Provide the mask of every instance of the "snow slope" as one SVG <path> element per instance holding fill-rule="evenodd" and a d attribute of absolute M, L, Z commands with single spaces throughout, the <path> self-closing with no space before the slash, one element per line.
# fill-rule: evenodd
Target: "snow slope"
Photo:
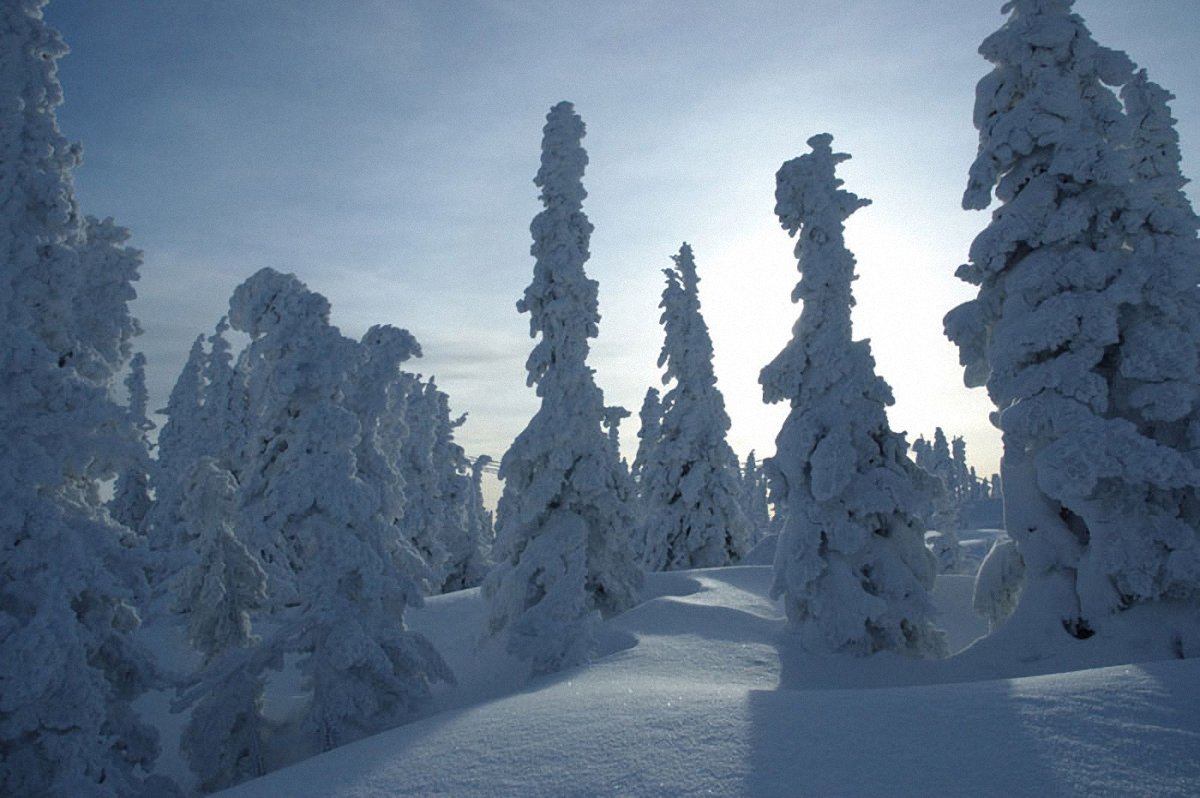
<path fill-rule="evenodd" d="M 605 655 L 589 665 L 527 682 L 520 666 L 491 647 L 474 648 L 483 612 L 476 590 L 437 597 L 407 616 L 411 626 L 429 635 L 459 677 L 459 686 L 442 692 L 428 717 L 234 788 L 229 796 L 343 796 L 410 795 L 478 796 L 721 795 L 1194 795 L 1200 792 L 1200 663 L 1192 659 L 1054 672 L 1082 659 L 1072 651 L 1030 663 L 983 642 L 946 661 L 922 662 L 885 654 L 863 660 L 803 655 L 785 631 L 779 605 L 766 597 L 772 570 L 761 565 L 649 575 L 646 588 L 651 598 L 606 624 Z M 941 577 L 935 594 L 954 650 L 984 630 L 969 614 L 969 577 Z M 1011 678 L 986 678 L 992 673 L 1042 673 Z M 1102 645 L 1093 659 L 1116 656 Z"/>

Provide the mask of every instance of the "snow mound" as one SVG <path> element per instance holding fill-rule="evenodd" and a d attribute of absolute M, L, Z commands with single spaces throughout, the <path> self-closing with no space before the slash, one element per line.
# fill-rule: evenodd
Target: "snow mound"
<path fill-rule="evenodd" d="M 1163 661 L 1015 678 L 988 678 L 988 665 L 1010 667 L 979 643 L 947 661 L 930 662 L 889 654 L 860 659 L 799 655 L 785 627 L 781 606 L 767 597 L 772 570 L 758 565 L 648 575 L 645 602 L 606 623 L 605 655 L 586 666 L 529 681 L 519 662 L 495 650 L 475 651 L 485 609 L 475 589 L 428 600 L 426 607 L 405 615 L 411 627 L 428 635 L 458 674 L 459 685 L 438 695 L 433 716 L 319 756 L 229 791 L 228 796 L 440 796 L 699 795 L 1114 794 L 1195 795 L 1200 789 L 1200 694 L 1195 690 L 1200 664 L 1192 660 Z M 934 594 L 945 618 L 961 625 L 968 621 L 970 591 L 965 577 L 942 577 Z M 952 642 L 975 634 L 965 627 L 950 632 Z"/>

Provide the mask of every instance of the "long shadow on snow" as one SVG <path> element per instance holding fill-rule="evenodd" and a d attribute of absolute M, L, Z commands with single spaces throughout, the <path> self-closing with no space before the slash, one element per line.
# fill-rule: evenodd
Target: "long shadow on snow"
<path fill-rule="evenodd" d="M 748 746 L 750 757 L 745 794 L 755 796 L 790 795 L 889 796 L 934 795 L 1012 796 L 1056 793 L 1054 772 L 1040 756 L 1040 742 L 1011 704 L 1005 681 L 870 690 L 752 691 L 748 694 L 750 724 Z"/>

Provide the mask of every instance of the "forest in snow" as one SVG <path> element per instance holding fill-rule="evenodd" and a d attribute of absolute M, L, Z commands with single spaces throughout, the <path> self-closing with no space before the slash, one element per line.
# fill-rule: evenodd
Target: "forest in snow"
<path fill-rule="evenodd" d="M 805 150 L 780 166 L 773 191 L 781 235 L 795 240 L 797 322 L 759 377 L 764 402 L 788 408 L 771 455 L 734 452 L 698 288 L 705 267 L 685 241 L 663 271 L 661 383 L 644 394 L 633 461 L 622 456 L 617 433 L 630 410 L 606 404 L 587 355 L 600 325 L 597 282 L 585 272 L 592 226 L 585 211 L 586 125 L 570 101 L 549 108 L 534 178 L 542 208 L 531 221 L 532 278 L 515 305 L 530 325 L 527 383 L 540 405 L 498 462 L 463 451 L 447 394 L 415 369 L 422 347 L 414 332 L 380 323 L 356 341 L 331 324 L 331 303 L 295 275 L 264 267 L 241 282 L 211 329 L 199 331 L 158 425 L 152 418 L 132 302 L 143 261 L 129 230 L 80 209 L 71 180 L 82 151 L 59 131 L 57 62 L 67 47 L 41 16 L 45 0 L 0 0 L 0 237 L 3 241 L 0 566 L 0 795 L 163 796 L 211 793 L 240 784 L 239 794 L 649 795 L 734 794 L 1195 794 L 1200 788 L 1195 660 L 1200 651 L 1200 221 L 1185 194 L 1170 94 L 1125 54 L 1096 43 L 1070 0 L 1010 0 L 1003 25 L 978 48 L 992 69 L 978 82 L 973 120 L 980 136 L 962 207 L 992 210 L 957 274 L 976 294 L 944 315 L 968 386 L 987 390 L 1004 446 L 1000 475 L 976 475 L 962 439 L 941 430 L 911 442 L 888 425 L 892 390 L 850 325 L 856 261 L 844 238 L 846 220 L 870 202 L 843 184 L 835 135 L 814 130 Z M 496 468 L 504 491 L 491 509 L 480 484 Z"/>

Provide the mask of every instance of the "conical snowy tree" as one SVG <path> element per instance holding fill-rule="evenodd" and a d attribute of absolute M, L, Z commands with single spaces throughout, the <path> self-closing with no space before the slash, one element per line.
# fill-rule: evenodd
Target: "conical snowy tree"
<path fill-rule="evenodd" d="M 238 455 L 245 445 L 249 412 L 245 388 L 242 377 L 235 366 L 230 343 L 226 336 L 229 326 L 228 317 L 222 317 L 208 338 L 209 352 L 204 361 L 203 374 L 202 410 L 199 415 L 202 429 L 198 434 L 199 440 L 194 456 L 211 456 L 237 476 L 240 465 Z"/>
<path fill-rule="evenodd" d="M 194 704 L 181 738 L 181 747 L 204 790 L 213 791 L 265 773 L 264 749 L 271 727 L 263 715 L 264 679 L 248 648 L 258 641 L 251 633 L 251 613 L 266 606 L 266 573 L 233 530 L 236 508 L 237 487 L 232 475 L 212 457 L 201 457 L 193 470 L 181 509 L 199 546 L 199 558 L 182 584 L 178 609 L 187 614 L 190 643 L 204 656 L 205 665 L 190 693 L 175 710 Z"/>
<path fill-rule="evenodd" d="M 720 566 L 735 562 L 746 552 L 750 537 L 750 523 L 742 508 L 738 459 L 725 439 L 730 423 L 713 369 L 711 340 L 700 310 L 697 273 L 692 250 L 685 242 L 674 259 L 675 268 L 663 270 L 668 280 L 661 302 L 665 339 L 658 366 L 665 366 L 664 385 L 674 383 L 663 398 L 660 434 L 651 460 L 641 470 L 640 493 L 645 514 L 643 563 L 649 570 L 671 570 Z"/>
<path fill-rule="evenodd" d="M 949 443 L 942 428 L 936 426 L 932 443 L 928 447 L 928 451 L 917 459 L 917 464 L 937 479 L 938 487 L 937 494 L 934 498 L 933 511 L 929 520 L 931 527 L 947 535 L 954 535 L 959 522 L 959 506 L 955 497 L 955 470 Z"/>
<path fill-rule="evenodd" d="M 662 407 L 659 390 L 652 387 L 647 389 L 639 414 L 638 446 L 634 461 L 629 471 L 635 493 L 636 502 L 634 516 L 636 525 L 632 531 L 631 540 L 631 549 L 636 561 L 640 563 L 644 561 L 645 553 L 645 531 L 644 527 L 645 511 L 641 485 L 643 473 L 647 465 L 653 462 L 655 455 L 655 448 L 661 435 L 662 423 Z"/>
<path fill-rule="evenodd" d="M 233 529 L 236 516 L 237 485 L 231 474 L 220 466 L 216 458 L 202 457 L 193 470 L 184 499 L 183 512 L 199 545 L 200 558 L 180 588 L 179 610 L 187 614 L 190 643 L 210 661 L 231 648 L 248 646 L 253 640 L 250 631 L 250 614 L 266 605 L 266 575 L 258 561 L 238 538 Z"/>
<path fill-rule="evenodd" d="M 81 155 L 58 131 L 55 108 L 62 100 L 55 63 L 67 50 L 58 34 L 45 26 L 39 0 L 2 0 L 0 8 L 0 280 L 0 510 L 0 794 L 16 796 L 126 796 L 149 788 L 167 794 L 167 785 L 143 785 L 157 752 L 156 733 L 138 719 L 131 702 L 152 683 L 150 660 L 133 642 L 138 616 L 127 600 L 142 588 L 141 560 L 130 548 L 129 532 L 111 521 L 100 498 L 99 483 L 135 461 L 140 433 L 112 397 L 113 379 L 125 366 L 136 324 L 127 308 L 141 256 L 121 245 L 127 234 L 113 225 L 84 220 L 76 204 L 71 174 Z"/>
<path fill-rule="evenodd" d="M 137 458 L 122 469 L 115 483 L 113 497 L 109 504 L 109 511 L 114 520 L 138 533 L 144 532 L 146 519 L 151 503 L 149 487 L 150 445 L 147 435 L 154 426 L 147 417 L 148 399 L 145 377 L 146 357 L 139 351 L 130 362 L 130 369 L 125 382 L 128 393 L 128 421 L 139 434 L 139 446 L 136 450 Z"/>
<path fill-rule="evenodd" d="M 647 463 L 651 461 L 654 456 L 653 451 L 661 437 L 662 429 L 662 404 L 659 391 L 652 387 L 647 389 L 639 415 L 639 430 L 638 435 L 639 443 L 634 462 L 631 468 L 631 474 L 635 480 L 640 483 L 641 477 Z"/>
<path fill-rule="evenodd" d="M 1200 252 L 1195 215 L 1178 188 L 1183 184 L 1165 93 L 1135 73 L 1127 55 L 1097 45 L 1069 0 L 1017 0 L 1004 6 L 1010 19 L 979 48 L 995 69 L 978 83 L 974 117 L 981 141 L 962 205 L 975 210 L 1000 202 L 957 275 L 980 288 L 977 298 L 952 310 L 945 319 L 947 335 L 959 346 L 967 386 L 987 386 L 1005 442 L 1002 469 L 1006 525 L 1024 561 L 1026 585 L 1013 621 L 1040 634 L 1089 637 L 1119 611 L 1148 602 L 1182 602 L 1180 623 L 1193 626 L 1200 592 L 1200 413 Z M 1176 651 L 1200 652 L 1197 630 L 1163 629 Z M 1126 86 L 1127 114 L 1111 87 Z"/>
<path fill-rule="evenodd" d="M 180 511 L 188 473 L 201 454 L 199 450 L 206 438 L 203 431 L 204 370 L 207 356 L 204 350 L 204 336 L 200 335 L 194 340 L 187 359 L 171 391 L 166 408 L 158 410 L 168 418 L 160 429 L 157 444 L 157 456 L 154 462 L 151 477 L 155 500 L 147 514 L 147 535 L 152 548 L 164 551 L 179 551 L 183 546 L 189 532 Z"/>
<path fill-rule="evenodd" d="M 497 510 L 496 566 L 484 582 L 483 592 L 490 606 L 489 632 L 504 635 L 510 651 L 530 661 L 535 672 L 549 672 L 583 661 L 593 648 L 592 624 L 597 615 L 618 613 L 636 602 L 642 577 L 629 549 L 631 515 L 617 496 L 623 473 L 600 426 L 605 405 L 587 362 L 588 339 L 598 335 L 597 283 L 586 276 L 584 269 L 592 227 L 581 207 L 586 194 L 581 181 L 588 157 L 581 145 L 585 125 L 568 102 L 552 107 L 545 124 L 540 168 L 535 178 L 545 209 L 532 220 L 534 275 L 517 307 L 530 315 L 530 337 L 542 336 L 527 361 L 528 383 L 535 386 L 542 406 L 503 457 L 499 472 L 506 485 Z"/>
<path fill-rule="evenodd" d="M 757 462 L 755 451 L 751 450 L 742 471 L 741 486 L 741 502 L 752 530 L 748 547 L 752 548 L 768 535 L 771 527 L 771 521 L 768 498 L 767 482 L 764 470 Z"/>
<path fill-rule="evenodd" d="M 844 219 L 870 202 L 844 190 L 835 175 L 836 165 L 850 156 L 831 151 L 832 135 L 822 134 L 808 139 L 812 152 L 785 163 L 777 173 L 776 212 L 785 230 L 799 238 L 795 249 L 802 277 L 791 297 L 804 304 L 789 344 L 759 375 L 766 402 L 790 401 L 791 410 L 777 438 L 777 455 L 769 461 L 774 488 L 787 511 L 777 551 L 772 595 L 783 597 L 787 618 L 809 651 L 865 655 L 884 650 L 934 657 L 945 651 L 944 637 L 931 623 L 933 607 L 929 597 L 937 567 L 923 540 L 923 517 L 928 513 L 931 478 L 908 458 L 904 436 L 890 431 L 885 408 L 894 402 L 889 386 L 876 375 L 868 341 L 852 341 L 851 311 L 855 260 L 844 244 Z"/>
<path fill-rule="evenodd" d="M 471 497 L 468 503 L 468 521 L 473 539 L 478 541 L 484 565 L 484 578 L 491 566 L 494 537 L 493 516 L 486 506 L 483 490 L 483 474 L 494 461 L 489 455 L 480 455 L 471 462 Z"/>

